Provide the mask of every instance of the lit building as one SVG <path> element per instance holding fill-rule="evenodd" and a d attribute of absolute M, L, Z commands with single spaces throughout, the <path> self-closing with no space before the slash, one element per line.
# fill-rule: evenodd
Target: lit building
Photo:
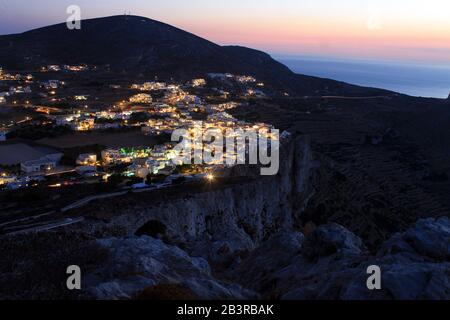
<path fill-rule="evenodd" d="M 30 86 L 22 87 L 24 86 L 18 86 L 16 87 L 10 87 L 9 94 L 11 95 L 15 94 L 32 93 Z"/>
<path fill-rule="evenodd" d="M 167 88 L 166 83 L 160 82 L 146 82 L 142 84 L 134 84 L 130 87 L 133 89 L 139 90 L 142 91 L 148 91 L 163 90 Z"/>
<path fill-rule="evenodd" d="M 152 102 L 152 98 L 151 95 L 147 94 L 138 94 L 133 96 L 128 100 L 132 103 L 137 103 L 148 104 Z"/>
<path fill-rule="evenodd" d="M 47 81 L 42 83 L 42 85 L 45 89 L 50 90 L 58 89 L 61 83 L 59 80 L 49 80 Z"/>
<path fill-rule="evenodd" d="M 56 125 L 60 126 L 71 125 L 72 123 L 73 122 L 81 116 L 77 114 L 73 114 L 75 115 L 71 115 L 55 116 L 54 118 Z"/>
<path fill-rule="evenodd" d="M 27 161 L 27 162 L 21 164 L 21 170 L 26 173 L 33 173 L 38 172 L 49 171 L 55 168 L 56 166 L 56 162 L 46 159 L 42 159 L 40 160 Z"/>
<path fill-rule="evenodd" d="M 256 81 L 256 79 L 254 77 L 250 76 L 236 76 L 236 80 L 239 82 L 244 83 L 255 83 Z"/>
<path fill-rule="evenodd" d="M 85 154 L 80 154 L 77 159 L 76 161 L 77 165 L 84 166 L 95 166 L 97 162 L 97 155 L 93 153 L 89 153 Z"/>
<path fill-rule="evenodd" d="M 95 127 L 95 119 L 91 118 L 86 118 L 88 119 L 83 119 L 73 124 L 73 129 L 77 131 L 86 131 L 93 130 Z"/>
<path fill-rule="evenodd" d="M 204 79 L 193 79 L 192 82 L 191 81 L 193 87 L 198 87 L 205 86 L 206 84 L 206 80 Z"/>
<path fill-rule="evenodd" d="M 48 65 L 47 68 L 48 71 L 51 71 L 56 72 L 61 71 L 61 67 L 58 65 Z"/>
<path fill-rule="evenodd" d="M 132 162 L 132 158 L 131 157 L 120 152 L 120 150 L 112 149 L 108 149 L 103 151 L 102 152 L 102 159 L 104 164 L 107 165 L 113 164 L 128 163 Z"/>
<path fill-rule="evenodd" d="M 66 71 L 70 71 L 75 72 L 84 71 L 88 70 L 88 66 L 83 64 L 81 65 L 64 65 L 63 67 Z"/>
<path fill-rule="evenodd" d="M 0 80 L 7 81 L 11 81 L 18 80 L 18 78 L 16 78 L 16 76 L 2 72 L 4 71 L 2 69 L 0 72 Z"/>
<path fill-rule="evenodd" d="M 75 97 L 74 95 L 74 100 L 79 101 L 84 101 L 88 99 L 88 96 L 84 95 L 76 95 Z"/>
<path fill-rule="evenodd" d="M 149 173 L 154 174 L 160 174 L 160 171 L 167 167 L 168 161 L 161 161 L 151 158 L 146 161 L 146 165 L 149 171 Z"/>
<path fill-rule="evenodd" d="M 32 173 L 50 171 L 56 168 L 60 159 L 62 155 L 58 155 L 59 160 L 50 155 L 49 155 L 36 160 L 32 160 L 21 163 L 21 170 L 27 174 Z"/>
<path fill-rule="evenodd" d="M 246 93 L 246 96 L 249 97 L 257 97 L 261 98 L 265 97 L 265 95 L 263 91 L 254 89 L 248 89 Z"/>
<path fill-rule="evenodd" d="M 200 104 L 202 103 L 201 99 L 197 96 L 193 95 L 187 95 L 183 98 L 183 102 L 187 103 L 188 104 Z"/>
<path fill-rule="evenodd" d="M 7 175 L 6 173 L 2 173 L 1 175 L 0 173 L 0 186 L 3 185 L 5 185 L 16 182 L 17 181 L 17 177 L 12 175 Z"/>

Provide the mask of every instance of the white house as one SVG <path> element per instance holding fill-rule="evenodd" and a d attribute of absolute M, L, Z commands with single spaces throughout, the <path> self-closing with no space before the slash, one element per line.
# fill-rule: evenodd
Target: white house
<path fill-rule="evenodd" d="M 105 165 L 115 164 L 124 163 L 131 163 L 132 160 L 131 157 L 122 154 L 119 150 L 113 149 L 109 149 L 102 151 L 102 159 Z"/>
<path fill-rule="evenodd" d="M 0 104 L 2 104 L 6 103 L 6 100 L 5 96 L 0 95 Z"/>
<path fill-rule="evenodd" d="M 61 70 L 61 67 L 58 65 L 48 65 L 47 68 L 50 72 L 51 71 L 57 72 Z"/>
<path fill-rule="evenodd" d="M 32 93 L 31 87 L 30 86 L 26 86 L 26 87 L 21 86 L 13 87 L 14 86 L 10 87 L 9 93 L 10 95 L 17 94 L 22 94 L 27 93 L 25 94 Z"/>
<path fill-rule="evenodd" d="M 5 185 L 16 182 L 17 181 L 17 177 L 13 175 L 8 175 L 4 173 L 2 174 L 0 174 L 0 185 Z"/>
<path fill-rule="evenodd" d="M 148 94 L 142 93 L 133 96 L 129 98 L 129 101 L 132 103 L 139 103 L 148 104 L 152 102 L 152 96 Z"/>
<path fill-rule="evenodd" d="M 45 157 L 41 159 L 28 161 L 21 163 L 21 170 L 26 173 L 31 173 L 49 171 L 57 167 L 57 161 Z"/>
<path fill-rule="evenodd" d="M 52 89 L 58 89 L 59 86 L 61 82 L 58 80 L 48 80 L 47 82 L 43 82 L 42 84 L 44 88 L 49 90 Z"/>
<path fill-rule="evenodd" d="M 197 97 L 199 96 L 191 95 L 186 95 L 183 100 L 185 103 L 192 104 L 200 104 L 202 103 L 201 98 Z"/>
<path fill-rule="evenodd" d="M 146 161 L 146 165 L 150 173 L 155 174 L 159 174 L 160 170 L 164 169 L 166 167 L 169 162 L 167 161 L 159 161 L 151 158 Z"/>
<path fill-rule="evenodd" d="M 206 80 L 204 79 L 193 79 L 191 82 L 192 86 L 194 87 L 198 87 L 205 86 L 206 84 Z"/>
<path fill-rule="evenodd" d="M 55 169 L 58 165 L 64 155 L 61 153 L 48 153 L 39 158 L 34 160 L 25 161 L 21 163 L 21 170 L 26 173 L 32 173 L 49 171 Z"/>

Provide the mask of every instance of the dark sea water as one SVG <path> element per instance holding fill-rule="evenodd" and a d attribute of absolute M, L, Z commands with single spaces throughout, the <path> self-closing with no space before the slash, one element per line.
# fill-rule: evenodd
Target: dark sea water
<path fill-rule="evenodd" d="M 288 66 L 292 71 L 302 74 L 333 79 L 359 85 L 386 89 L 415 96 L 443 98 L 447 98 L 450 92 L 450 65 L 431 65 L 405 64 L 386 62 L 372 62 L 345 60 L 336 60 L 325 58 L 293 57 L 274 57 L 279 61 Z"/>

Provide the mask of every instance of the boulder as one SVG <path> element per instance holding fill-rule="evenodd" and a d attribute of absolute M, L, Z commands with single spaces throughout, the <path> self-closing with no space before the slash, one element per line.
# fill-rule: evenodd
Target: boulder
<path fill-rule="evenodd" d="M 291 300 L 304 299 L 341 299 L 345 300 L 366 299 L 450 299 L 450 260 L 448 254 L 448 247 L 450 243 L 448 218 L 421 220 L 405 232 L 396 234 L 382 246 L 376 255 L 368 255 L 360 239 L 342 226 L 334 224 L 320 226 L 294 250 L 295 241 L 269 241 L 252 253 L 248 260 L 244 261 L 243 268 L 238 275 L 243 284 L 257 290 L 266 298 L 275 298 Z M 381 290 L 369 290 L 366 283 L 369 276 L 368 267 L 373 265 L 379 266 L 381 270 Z M 285 235 L 280 239 L 288 239 Z"/>
<path fill-rule="evenodd" d="M 316 259 L 320 257 L 327 256 L 337 253 L 357 254 L 361 254 L 365 249 L 364 245 L 361 239 L 340 225 L 334 223 L 320 226 L 306 239 L 302 251 L 303 255 L 311 259 Z"/>
<path fill-rule="evenodd" d="M 427 219 L 418 221 L 416 225 L 405 233 L 403 237 L 403 240 L 412 246 L 419 255 L 440 260 L 450 260 L 450 218 L 444 217 L 437 220 L 433 219 Z"/>
<path fill-rule="evenodd" d="M 346 300 L 365 299 L 450 299 L 450 219 L 445 218 L 420 220 L 405 232 L 396 234 L 382 245 L 376 255 L 371 255 L 366 251 L 361 239 L 339 224 L 320 225 L 308 237 L 296 232 L 284 231 L 274 235 L 229 268 L 232 272 L 226 274 L 227 281 L 219 280 L 217 270 L 211 271 L 211 265 L 203 258 L 194 257 L 176 246 L 171 246 L 147 236 L 120 239 L 114 238 L 100 240 L 99 244 L 109 252 L 109 259 L 100 267 L 86 276 L 85 282 L 91 295 L 98 299 L 128 299 L 137 297 L 170 298 L 171 293 L 180 297 L 207 299 L 254 299 L 259 297 L 281 299 L 342 299 Z M 219 257 L 238 252 L 242 244 L 232 241 L 209 240 L 212 252 Z M 368 267 L 373 265 L 380 266 L 382 290 L 369 290 L 367 286 Z"/>
<path fill-rule="evenodd" d="M 132 299 L 150 287 L 163 284 L 177 284 L 189 290 L 201 299 L 239 299 L 256 298 L 257 295 L 236 285 L 216 280 L 212 275 L 208 262 L 202 258 L 191 257 L 186 252 L 175 246 L 170 246 L 159 240 L 146 236 L 132 237 L 122 239 L 114 238 L 99 240 L 99 244 L 109 252 L 109 258 L 107 262 L 86 276 L 85 280 L 87 289 L 91 296 L 97 299 Z"/>
<path fill-rule="evenodd" d="M 265 286 L 271 281 L 271 277 L 275 271 L 289 265 L 295 257 L 301 250 L 302 244 L 304 240 L 303 234 L 295 232 L 280 232 L 272 237 L 249 255 L 240 265 L 237 271 L 240 283 L 254 290 L 263 291 Z"/>

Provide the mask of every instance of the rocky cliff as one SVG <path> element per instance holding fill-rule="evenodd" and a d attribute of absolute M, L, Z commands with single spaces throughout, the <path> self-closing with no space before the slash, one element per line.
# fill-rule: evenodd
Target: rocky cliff
<path fill-rule="evenodd" d="M 86 279 L 89 295 L 99 299 L 158 298 L 246 299 L 262 298 L 285 299 L 448 299 L 450 295 L 450 220 L 446 218 L 421 220 L 405 232 L 395 234 L 374 253 L 369 252 L 363 240 L 339 224 L 334 223 L 308 227 L 296 225 L 314 191 L 317 163 L 313 160 L 307 137 L 291 139 L 282 149 L 282 163 L 279 175 L 269 178 L 262 178 L 205 193 L 199 193 L 158 205 L 121 207 L 121 214 L 108 219 L 107 228 L 96 228 L 106 235 L 117 226 L 125 226 L 124 237 L 108 237 L 97 242 L 109 254 L 110 260 L 93 271 Z M 367 267 L 377 265 L 382 273 L 382 290 L 368 290 L 366 283 L 368 276 Z"/>
<path fill-rule="evenodd" d="M 256 249 L 251 251 L 244 258 L 226 267 L 234 271 L 226 278 L 217 273 L 206 259 L 190 255 L 185 251 L 149 237 L 108 238 L 97 242 L 109 253 L 109 260 L 86 277 L 85 282 L 90 296 L 99 299 L 162 298 L 245 299 L 264 298 L 296 300 L 313 299 L 450 299 L 450 220 L 446 218 L 421 220 L 407 232 L 397 234 L 384 244 L 376 255 L 369 255 L 361 239 L 338 224 L 322 225 L 309 235 L 296 232 L 283 231 L 273 236 Z M 368 290 L 367 283 L 369 266 L 378 266 L 381 272 L 381 288 L 377 290 Z"/>
<path fill-rule="evenodd" d="M 10 239 L 2 239 L 0 249 L 4 254 L 4 263 L 0 265 L 0 297 L 6 298 L 129 299 L 406 299 L 450 299 L 450 220 L 444 217 L 421 220 L 404 232 L 395 234 L 375 251 L 369 252 L 366 242 L 340 224 L 328 222 L 319 226 L 299 224 L 303 210 L 316 192 L 320 171 L 311 151 L 308 138 L 292 137 L 282 146 L 280 173 L 272 177 L 255 177 L 250 169 L 236 168 L 227 174 L 239 178 L 242 174 L 248 177 L 229 184 L 208 188 L 202 191 L 188 189 L 159 199 L 151 193 L 131 194 L 119 199 L 99 201 L 81 209 L 86 219 L 83 223 L 68 230 L 31 235 L 19 235 Z M 75 294 L 65 289 L 66 267 L 72 264 L 78 264 L 83 270 L 82 291 Z M 368 277 L 367 266 L 376 265 L 381 269 L 382 290 L 368 290 L 366 283 Z"/>
<path fill-rule="evenodd" d="M 293 233 L 283 233 L 273 238 L 249 257 L 241 267 L 238 278 L 249 288 L 271 297 L 290 300 L 305 299 L 341 299 L 345 300 L 364 299 L 450 299 L 450 220 L 446 217 L 438 219 L 428 219 L 420 220 L 404 233 L 398 233 L 382 245 L 375 255 L 368 254 L 362 240 L 338 224 L 331 224 L 320 226 L 309 236 Z M 381 290 L 368 290 L 366 283 L 369 276 L 366 269 L 370 266 L 379 266 L 381 273 Z"/>
<path fill-rule="evenodd" d="M 241 175 L 239 182 L 200 192 L 189 190 L 175 191 L 168 198 L 155 200 L 151 194 L 126 195 L 121 199 L 100 201 L 81 210 L 86 219 L 80 229 L 98 237 L 113 236 L 128 236 L 136 234 L 157 236 L 158 232 L 172 243 L 184 243 L 207 242 L 212 244 L 225 241 L 236 250 L 251 250 L 280 230 L 293 230 L 295 223 L 295 217 L 306 204 L 313 191 L 310 183 L 314 176 L 315 164 L 312 157 L 308 139 L 304 137 L 292 137 L 284 142 L 280 151 L 280 170 L 276 176 L 263 177 L 254 175 L 250 170 L 235 170 L 228 175 Z M 168 193 L 172 192 L 169 188 Z"/>

